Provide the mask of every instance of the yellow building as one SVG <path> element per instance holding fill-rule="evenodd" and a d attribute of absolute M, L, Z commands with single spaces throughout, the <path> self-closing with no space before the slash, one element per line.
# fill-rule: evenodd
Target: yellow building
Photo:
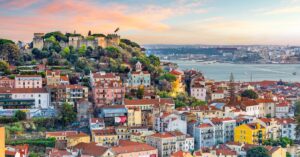
<path fill-rule="evenodd" d="M 264 140 L 266 136 L 266 131 L 265 127 L 262 126 L 258 123 L 247 123 L 249 124 L 244 124 L 239 126 L 234 129 L 234 141 L 237 142 L 251 144 L 257 144 L 259 143 L 259 139 Z"/>
<path fill-rule="evenodd" d="M 61 80 L 60 71 L 56 70 L 56 71 L 47 70 L 46 73 L 46 77 L 47 85 L 60 85 Z"/>
<path fill-rule="evenodd" d="M 271 157 L 286 157 L 286 149 L 285 148 L 277 147 L 273 147 L 270 149 L 268 149 L 269 153 Z"/>
<path fill-rule="evenodd" d="M 138 126 L 142 125 L 142 113 L 140 109 L 138 108 L 128 108 L 128 117 L 127 122 L 128 120 L 128 126 Z"/>
<path fill-rule="evenodd" d="M 97 130 L 93 130 L 92 133 L 92 141 L 97 143 L 98 144 L 102 146 L 112 146 L 117 145 L 118 141 L 118 136 L 114 128 L 110 128 L 110 129 Z"/>
<path fill-rule="evenodd" d="M 77 145 L 77 144 L 82 142 L 85 143 L 90 143 L 90 137 L 89 135 L 82 132 L 72 131 L 61 131 L 57 132 L 46 132 L 46 138 L 55 138 L 57 140 L 66 140 L 67 144 L 67 147 L 71 147 Z"/>
<path fill-rule="evenodd" d="M 5 155 L 5 127 L 0 125 L 0 157 L 4 157 Z"/>

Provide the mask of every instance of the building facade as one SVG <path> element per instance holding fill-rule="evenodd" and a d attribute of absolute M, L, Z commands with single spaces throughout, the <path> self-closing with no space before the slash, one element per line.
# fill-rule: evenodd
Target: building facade
<path fill-rule="evenodd" d="M 15 76 L 15 86 L 13 87 L 18 88 L 42 88 L 42 77 L 39 75 L 19 75 Z"/>

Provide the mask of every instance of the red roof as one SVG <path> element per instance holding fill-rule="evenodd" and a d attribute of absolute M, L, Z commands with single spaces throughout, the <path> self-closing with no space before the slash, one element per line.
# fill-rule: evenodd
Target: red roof
<path fill-rule="evenodd" d="M 133 152 L 141 152 L 148 151 L 157 150 L 156 148 L 144 143 L 132 142 L 130 142 L 128 146 L 128 144 L 126 145 L 122 145 L 116 146 L 111 148 L 114 153 L 119 154 L 125 154 Z"/>
<path fill-rule="evenodd" d="M 176 152 L 175 151 L 172 155 L 171 153 L 171 157 L 184 157 L 188 155 L 192 156 L 189 152 L 185 152 L 181 150 L 180 150 Z"/>
<path fill-rule="evenodd" d="M 172 70 L 170 73 L 174 75 L 182 75 L 182 73 L 176 70 Z"/>
<path fill-rule="evenodd" d="M 4 94 L 12 93 L 10 94 L 17 93 L 48 93 L 46 89 L 44 88 L 0 88 L 0 93 L 6 93 Z"/>
<path fill-rule="evenodd" d="M 129 99 L 125 99 L 124 104 L 127 105 L 149 105 L 164 104 L 174 104 L 173 99 L 169 98 L 162 98 L 158 99 L 135 99 L 131 100 Z"/>
<path fill-rule="evenodd" d="M 91 142 L 93 143 L 80 143 L 73 147 L 76 149 L 80 149 L 84 156 L 85 155 L 97 156 L 101 156 L 109 149 L 107 148 L 102 146 L 96 145 L 98 144 Z"/>
<path fill-rule="evenodd" d="M 212 127 L 212 125 L 208 123 L 205 123 L 201 124 L 197 127 L 201 128 L 205 128 Z"/>
<path fill-rule="evenodd" d="M 156 133 L 150 136 L 153 136 L 151 137 L 164 138 L 169 138 L 174 137 L 171 133 L 167 132 L 162 132 L 164 133 Z"/>

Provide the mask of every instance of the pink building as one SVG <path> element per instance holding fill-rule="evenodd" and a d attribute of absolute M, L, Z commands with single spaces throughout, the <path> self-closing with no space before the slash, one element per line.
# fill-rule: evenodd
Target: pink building
<path fill-rule="evenodd" d="M 11 79 L 7 77 L 1 77 L 0 80 L 0 88 L 14 88 L 15 86 L 15 80 L 13 79 Z"/>
<path fill-rule="evenodd" d="M 42 77 L 39 75 L 19 75 L 15 77 L 15 88 L 42 88 Z"/>
<path fill-rule="evenodd" d="M 109 81 L 120 81 L 120 76 L 119 76 L 114 73 L 99 72 L 97 73 L 90 73 L 90 81 L 92 86 L 96 85 L 94 84 L 101 81 L 111 82 Z"/>
<path fill-rule="evenodd" d="M 92 93 L 93 91 L 93 97 L 94 103 L 98 106 L 100 106 L 108 104 L 122 104 L 125 94 L 125 88 L 122 83 L 121 81 L 98 81 L 100 82 L 96 82 L 94 87 L 93 88 Z"/>
<path fill-rule="evenodd" d="M 190 86 L 190 93 L 192 97 L 194 97 L 199 100 L 205 101 L 206 99 L 206 93 L 205 82 L 204 77 L 198 77 L 194 79 L 192 79 Z"/>

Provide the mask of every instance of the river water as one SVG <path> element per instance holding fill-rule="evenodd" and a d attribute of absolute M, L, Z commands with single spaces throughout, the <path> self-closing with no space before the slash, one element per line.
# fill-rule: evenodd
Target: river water
<path fill-rule="evenodd" d="M 204 73 L 205 78 L 216 80 L 216 81 L 229 80 L 230 73 L 233 72 L 235 80 L 240 81 L 251 81 L 251 74 L 252 76 L 252 81 L 273 80 L 277 81 L 281 79 L 284 81 L 300 82 L 300 64 L 239 64 L 219 63 L 207 64 L 199 62 L 193 61 L 186 61 L 172 60 L 171 62 L 177 63 L 180 69 L 184 70 L 187 69 L 192 69 L 199 70 Z M 296 75 L 292 74 L 296 72 Z"/>

